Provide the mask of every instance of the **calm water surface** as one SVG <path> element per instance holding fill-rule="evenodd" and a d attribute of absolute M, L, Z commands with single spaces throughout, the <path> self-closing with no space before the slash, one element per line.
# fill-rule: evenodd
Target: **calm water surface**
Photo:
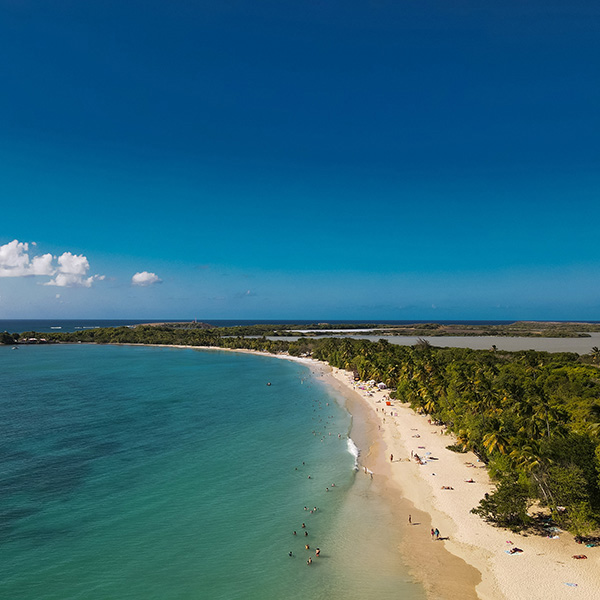
<path fill-rule="evenodd" d="M 347 439 L 351 417 L 325 386 L 300 363 L 241 354 L 160 348 L 63 345 L 0 348 L 0 551 L 0 597 L 13 600 L 124 599 L 138 600 L 308 598 L 361 599 L 369 597 L 423 600 L 422 588 L 411 581 L 395 550 L 398 542 L 388 508 L 380 502 L 368 479 L 355 476 L 355 456 Z M 314 560 L 313 550 L 321 546 L 322 557 Z M 312 553 L 314 564 L 308 567 L 305 560 Z M 319 508 L 311 514 L 303 506 Z"/>

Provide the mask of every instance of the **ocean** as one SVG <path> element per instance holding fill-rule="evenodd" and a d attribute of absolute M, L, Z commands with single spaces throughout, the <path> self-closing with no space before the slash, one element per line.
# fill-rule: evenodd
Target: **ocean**
<path fill-rule="evenodd" d="M 369 478 L 356 471 L 358 450 L 350 438 L 352 420 L 342 400 L 302 363 L 246 354 L 151 347 L 75 345 L 38 346 L 0 347 L 0 550 L 0 597 L 15 600 L 147 600 L 324 599 L 357 600 L 366 598 L 424 600 L 424 591 L 408 574 L 397 553 L 398 539 L 392 515 Z"/>

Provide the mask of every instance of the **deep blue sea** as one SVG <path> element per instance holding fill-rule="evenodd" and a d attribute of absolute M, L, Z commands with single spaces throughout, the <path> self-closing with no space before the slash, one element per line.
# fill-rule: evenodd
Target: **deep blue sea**
<path fill-rule="evenodd" d="M 69 345 L 0 347 L 0 599 L 25 600 L 324 599 L 360 600 L 365 598 L 423 600 L 422 586 L 412 582 L 398 556 L 392 515 L 371 488 L 372 482 L 355 471 L 356 451 L 348 438 L 352 420 L 342 401 L 303 364 L 267 357 L 218 351 L 124 346 Z"/>

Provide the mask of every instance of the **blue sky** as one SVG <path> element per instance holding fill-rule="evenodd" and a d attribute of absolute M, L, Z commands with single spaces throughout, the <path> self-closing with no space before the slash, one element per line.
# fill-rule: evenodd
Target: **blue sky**
<path fill-rule="evenodd" d="M 39 2 L 0 0 L 0 44 L 3 90 L 0 99 L 0 318 L 493 319 L 600 319 L 600 173 L 600 7 L 591 1 L 472 2 L 422 1 L 313 1 Z"/>

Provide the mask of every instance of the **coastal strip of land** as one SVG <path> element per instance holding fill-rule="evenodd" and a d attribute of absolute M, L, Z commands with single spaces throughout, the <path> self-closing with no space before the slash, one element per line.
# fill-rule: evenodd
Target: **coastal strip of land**
<path fill-rule="evenodd" d="M 408 524 L 408 515 L 404 516 L 408 534 L 404 554 L 415 576 L 422 580 L 429 590 L 438 581 L 433 597 L 449 598 L 444 589 L 452 579 L 459 579 L 467 574 L 455 569 L 449 576 L 440 569 L 439 561 L 445 561 L 444 557 L 429 561 L 419 553 L 415 556 L 412 550 L 415 538 L 426 541 L 431 548 L 441 544 L 450 553 L 476 569 L 481 575 L 481 581 L 476 588 L 478 597 L 483 600 L 561 598 L 572 597 L 575 587 L 578 598 L 598 598 L 598 556 L 577 542 L 566 532 L 554 531 L 547 537 L 517 534 L 492 526 L 470 512 L 493 487 L 485 467 L 473 453 L 456 453 L 447 449 L 455 440 L 445 433 L 443 426 L 434 425 L 426 415 L 418 415 L 408 405 L 389 399 L 386 391 L 354 381 L 352 373 L 334 368 L 330 376 L 350 393 L 357 394 L 375 414 L 378 421 L 378 444 L 385 459 L 383 463 L 369 453 L 363 458 L 365 467 L 378 475 L 388 476 L 393 487 L 419 511 L 427 513 L 431 523 L 415 524 L 414 514 Z M 431 539 L 431 527 L 440 531 L 439 539 Z M 588 559 L 576 559 L 572 557 L 588 555 Z"/>

